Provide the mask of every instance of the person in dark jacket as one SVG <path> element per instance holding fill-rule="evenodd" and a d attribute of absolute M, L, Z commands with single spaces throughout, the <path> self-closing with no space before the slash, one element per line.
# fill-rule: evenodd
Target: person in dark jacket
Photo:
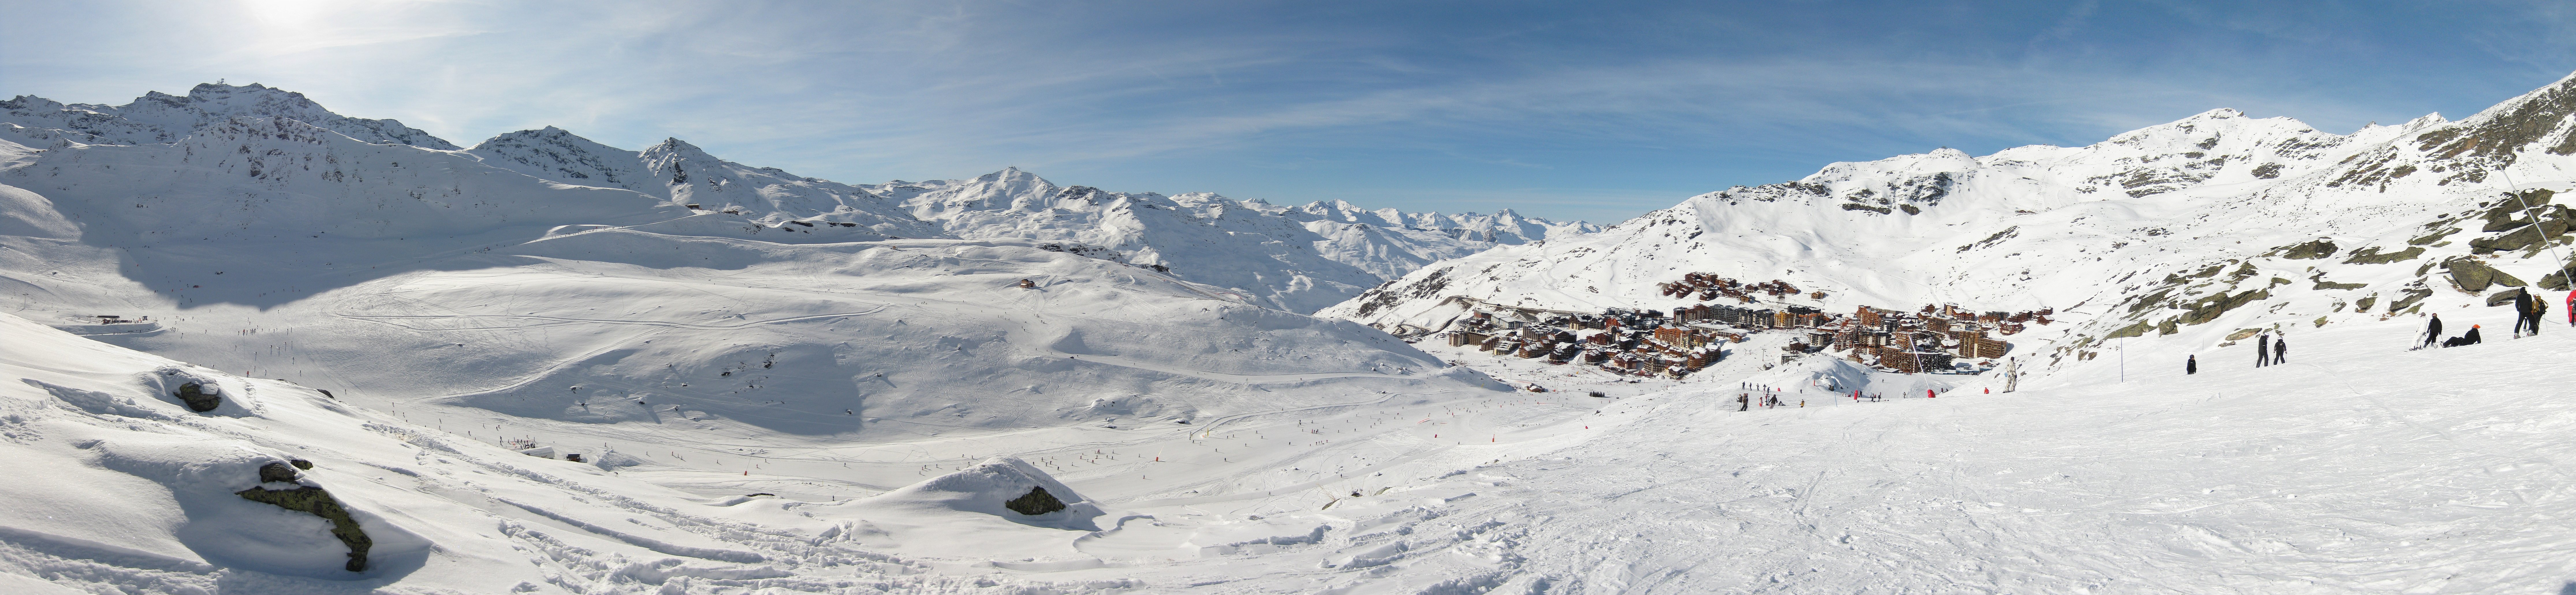
<path fill-rule="evenodd" d="M 2436 345 L 2437 341 L 2441 341 L 2442 324 L 2437 313 L 2431 316 L 2424 339 L 2418 348 Z"/>
<path fill-rule="evenodd" d="M 2533 301 L 2527 290 L 2523 288 L 2517 288 L 2513 301 L 2516 315 L 2515 325 L 2512 329 L 2512 334 L 2515 339 L 2521 337 L 2526 327 L 2536 326 L 2537 321 L 2532 315 L 2532 305 Z"/>
<path fill-rule="evenodd" d="M 2197 369 L 2196 360 L 2196 355 L 2192 356 L 2187 356 L 2186 365 L 2186 374 L 2191 375 L 2196 374 Z"/>
<path fill-rule="evenodd" d="M 2257 367 L 2262 367 L 2270 364 L 2270 344 L 2271 338 L 2269 334 L 2264 334 L 2258 336 L 2255 342 L 2258 354 Z"/>
<path fill-rule="evenodd" d="M 2274 363 L 2286 363 L 2286 343 L 2285 336 L 2274 339 L 2273 348 L 2273 353 Z"/>

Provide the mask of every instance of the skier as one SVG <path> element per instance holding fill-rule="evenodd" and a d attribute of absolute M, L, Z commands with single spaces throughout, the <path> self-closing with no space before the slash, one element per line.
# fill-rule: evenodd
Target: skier
<path fill-rule="evenodd" d="M 1938 398 L 1932 389 L 1926 389 L 1926 398 Z"/>
<path fill-rule="evenodd" d="M 2285 336 L 2274 339 L 2273 350 L 2274 363 L 2286 363 L 2286 343 Z"/>
<path fill-rule="evenodd" d="M 1739 411 L 1742 412 L 1749 411 L 1749 403 L 1750 405 L 1749 393 L 1739 394 L 1739 399 L 1738 399 L 1740 407 Z"/>
<path fill-rule="evenodd" d="M 2566 305 L 2568 309 L 2569 323 L 2572 326 L 2576 326 L 2576 291 L 2570 291 L 2566 299 Z"/>
<path fill-rule="evenodd" d="M 2424 340 L 2415 349 L 2432 346 L 2441 340 L 2442 324 L 2437 314 L 2433 314 L 2427 328 Z M 2576 296 L 2576 293 L 2571 293 L 2571 296 Z"/>
<path fill-rule="evenodd" d="M 2263 367 L 2271 363 L 2270 350 L 2270 344 L 2271 338 L 2269 334 L 2263 334 L 2258 336 L 2255 345 L 2258 350 L 2258 356 L 2257 367 Z"/>
<path fill-rule="evenodd" d="M 2197 370 L 2196 359 L 2196 355 L 2188 355 L 2186 362 L 2186 375 L 2195 375 Z"/>

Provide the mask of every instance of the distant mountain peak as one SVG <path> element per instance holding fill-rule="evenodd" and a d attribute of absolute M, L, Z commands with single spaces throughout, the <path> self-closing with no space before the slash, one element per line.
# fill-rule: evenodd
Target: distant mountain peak
<path fill-rule="evenodd" d="M 175 142 L 200 128 L 224 122 L 236 117 L 293 119 L 371 143 L 409 145 L 438 150 L 461 150 L 457 145 L 391 119 L 351 118 L 334 113 L 300 93 L 255 84 L 234 85 L 207 83 L 194 86 L 185 96 L 152 91 L 125 105 L 65 104 L 25 94 L 0 105 L 0 122 L 40 129 L 58 130 L 86 144 L 155 144 Z"/>

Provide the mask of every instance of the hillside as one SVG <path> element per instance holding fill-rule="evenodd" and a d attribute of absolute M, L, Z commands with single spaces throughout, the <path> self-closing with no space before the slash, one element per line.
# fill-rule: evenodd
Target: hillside
<path fill-rule="evenodd" d="M 2426 303 L 2480 302 L 2512 287 L 2563 290 L 2569 212 L 2555 199 L 2576 185 L 2576 80 L 2572 77 L 2454 123 L 2436 115 L 2336 136 L 2286 118 L 2254 118 L 2222 108 L 2082 147 L 2025 146 L 1980 157 L 1949 149 L 1870 162 L 1833 164 L 1802 180 L 1707 193 L 1593 234 L 1495 250 L 1430 266 L 1323 313 L 1391 328 L 1445 329 L 1477 303 L 1572 311 L 1624 308 L 1665 310 L 1702 303 L 1699 295 L 1666 296 L 1660 287 L 1693 272 L 1748 282 L 1781 280 L 1802 289 L 1798 295 L 1761 297 L 1768 307 L 1801 306 L 1848 314 L 1865 305 L 1904 311 L 1950 303 L 1972 311 L 2054 311 L 2057 321 L 2006 339 L 2033 374 L 2099 355 L 2102 341 L 2143 334 L 2171 338 L 2173 348 L 2205 352 L 2232 345 L 2255 329 L 2306 329 L 2416 315 Z"/>

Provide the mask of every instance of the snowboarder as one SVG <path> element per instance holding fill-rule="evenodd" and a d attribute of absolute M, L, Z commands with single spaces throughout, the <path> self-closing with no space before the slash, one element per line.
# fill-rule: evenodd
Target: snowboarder
<path fill-rule="evenodd" d="M 2186 375 L 2192 375 L 2196 374 L 2197 368 L 2196 359 L 2196 355 L 2187 355 L 2186 366 Z"/>
<path fill-rule="evenodd" d="M 2256 366 L 2261 367 L 2267 366 L 2271 363 L 2270 350 L 2270 344 L 2271 338 L 2269 334 L 2263 334 L 2258 336 L 2255 342 L 2258 352 L 2258 360 Z"/>
<path fill-rule="evenodd" d="M 2273 347 L 2273 353 L 2274 363 L 2286 363 L 2286 343 L 2285 336 L 2274 338 Z"/>
<path fill-rule="evenodd" d="M 2432 346 L 2441 340 L 2442 324 L 2437 314 L 2433 314 L 2427 328 L 2425 336 L 2421 344 L 2416 347 L 2416 349 Z M 2576 293 L 2571 293 L 2571 295 L 2576 295 Z"/>
<path fill-rule="evenodd" d="M 1926 389 L 1926 398 L 1938 398 L 1932 389 Z"/>

